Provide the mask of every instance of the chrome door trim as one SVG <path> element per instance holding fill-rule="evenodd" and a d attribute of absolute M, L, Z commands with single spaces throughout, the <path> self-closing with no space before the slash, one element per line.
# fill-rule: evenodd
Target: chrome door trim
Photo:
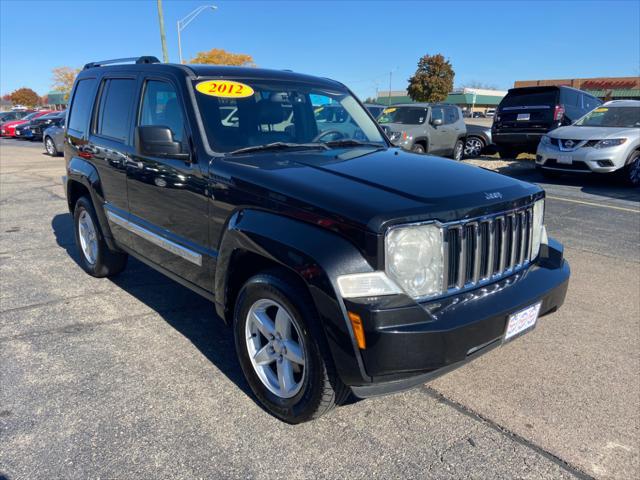
<path fill-rule="evenodd" d="M 202 255 L 176 243 L 158 235 L 120 216 L 107 209 L 107 217 L 112 222 L 165 250 L 178 256 L 198 266 L 202 266 Z"/>

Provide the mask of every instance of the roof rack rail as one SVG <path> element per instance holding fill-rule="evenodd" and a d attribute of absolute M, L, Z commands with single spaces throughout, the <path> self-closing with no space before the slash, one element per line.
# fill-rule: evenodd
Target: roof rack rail
<path fill-rule="evenodd" d="M 145 64 L 160 63 L 160 61 L 157 57 L 153 56 L 142 56 L 138 57 L 132 57 L 116 59 L 93 62 L 88 63 L 84 66 L 83 70 L 102 66 L 106 65 L 135 62 L 137 64 Z"/>

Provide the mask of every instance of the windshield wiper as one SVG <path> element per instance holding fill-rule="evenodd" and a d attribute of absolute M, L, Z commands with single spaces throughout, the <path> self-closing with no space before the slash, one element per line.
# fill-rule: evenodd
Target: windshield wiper
<path fill-rule="evenodd" d="M 336 140 L 323 143 L 329 147 L 351 147 L 366 146 L 380 148 L 384 148 L 385 145 L 375 142 L 365 142 L 353 139 L 343 139 L 339 140 Z"/>
<path fill-rule="evenodd" d="M 322 143 L 300 143 L 278 142 L 272 142 L 274 143 L 245 147 L 229 152 L 231 154 L 239 154 L 260 151 L 294 149 L 322 149 L 326 150 L 330 148 Z"/>

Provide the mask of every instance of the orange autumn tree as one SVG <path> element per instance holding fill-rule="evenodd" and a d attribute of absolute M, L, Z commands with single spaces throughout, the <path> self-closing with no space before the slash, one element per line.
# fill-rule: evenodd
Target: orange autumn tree
<path fill-rule="evenodd" d="M 57 67 L 52 70 L 53 85 L 52 86 L 54 91 L 61 92 L 65 94 L 63 99 L 68 100 L 75 78 L 81 69 L 78 69 L 64 66 L 62 67 Z"/>
<path fill-rule="evenodd" d="M 214 48 L 208 51 L 197 53 L 195 57 L 191 59 L 189 63 L 196 64 L 211 64 L 220 65 L 243 66 L 254 67 L 255 64 L 251 55 L 245 54 L 240 54 L 228 52 L 222 49 Z"/>

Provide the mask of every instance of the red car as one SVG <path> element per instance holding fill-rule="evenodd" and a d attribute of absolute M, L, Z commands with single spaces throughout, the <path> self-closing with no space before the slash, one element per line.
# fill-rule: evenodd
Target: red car
<path fill-rule="evenodd" d="M 15 137 L 15 128 L 20 125 L 27 123 L 31 120 L 52 112 L 52 111 L 47 110 L 45 111 L 40 111 L 32 113 L 26 116 L 20 120 L 16 120 L 5 123 L 1 125 L 0 130 L 0 136 L 5 137 Z"/>

